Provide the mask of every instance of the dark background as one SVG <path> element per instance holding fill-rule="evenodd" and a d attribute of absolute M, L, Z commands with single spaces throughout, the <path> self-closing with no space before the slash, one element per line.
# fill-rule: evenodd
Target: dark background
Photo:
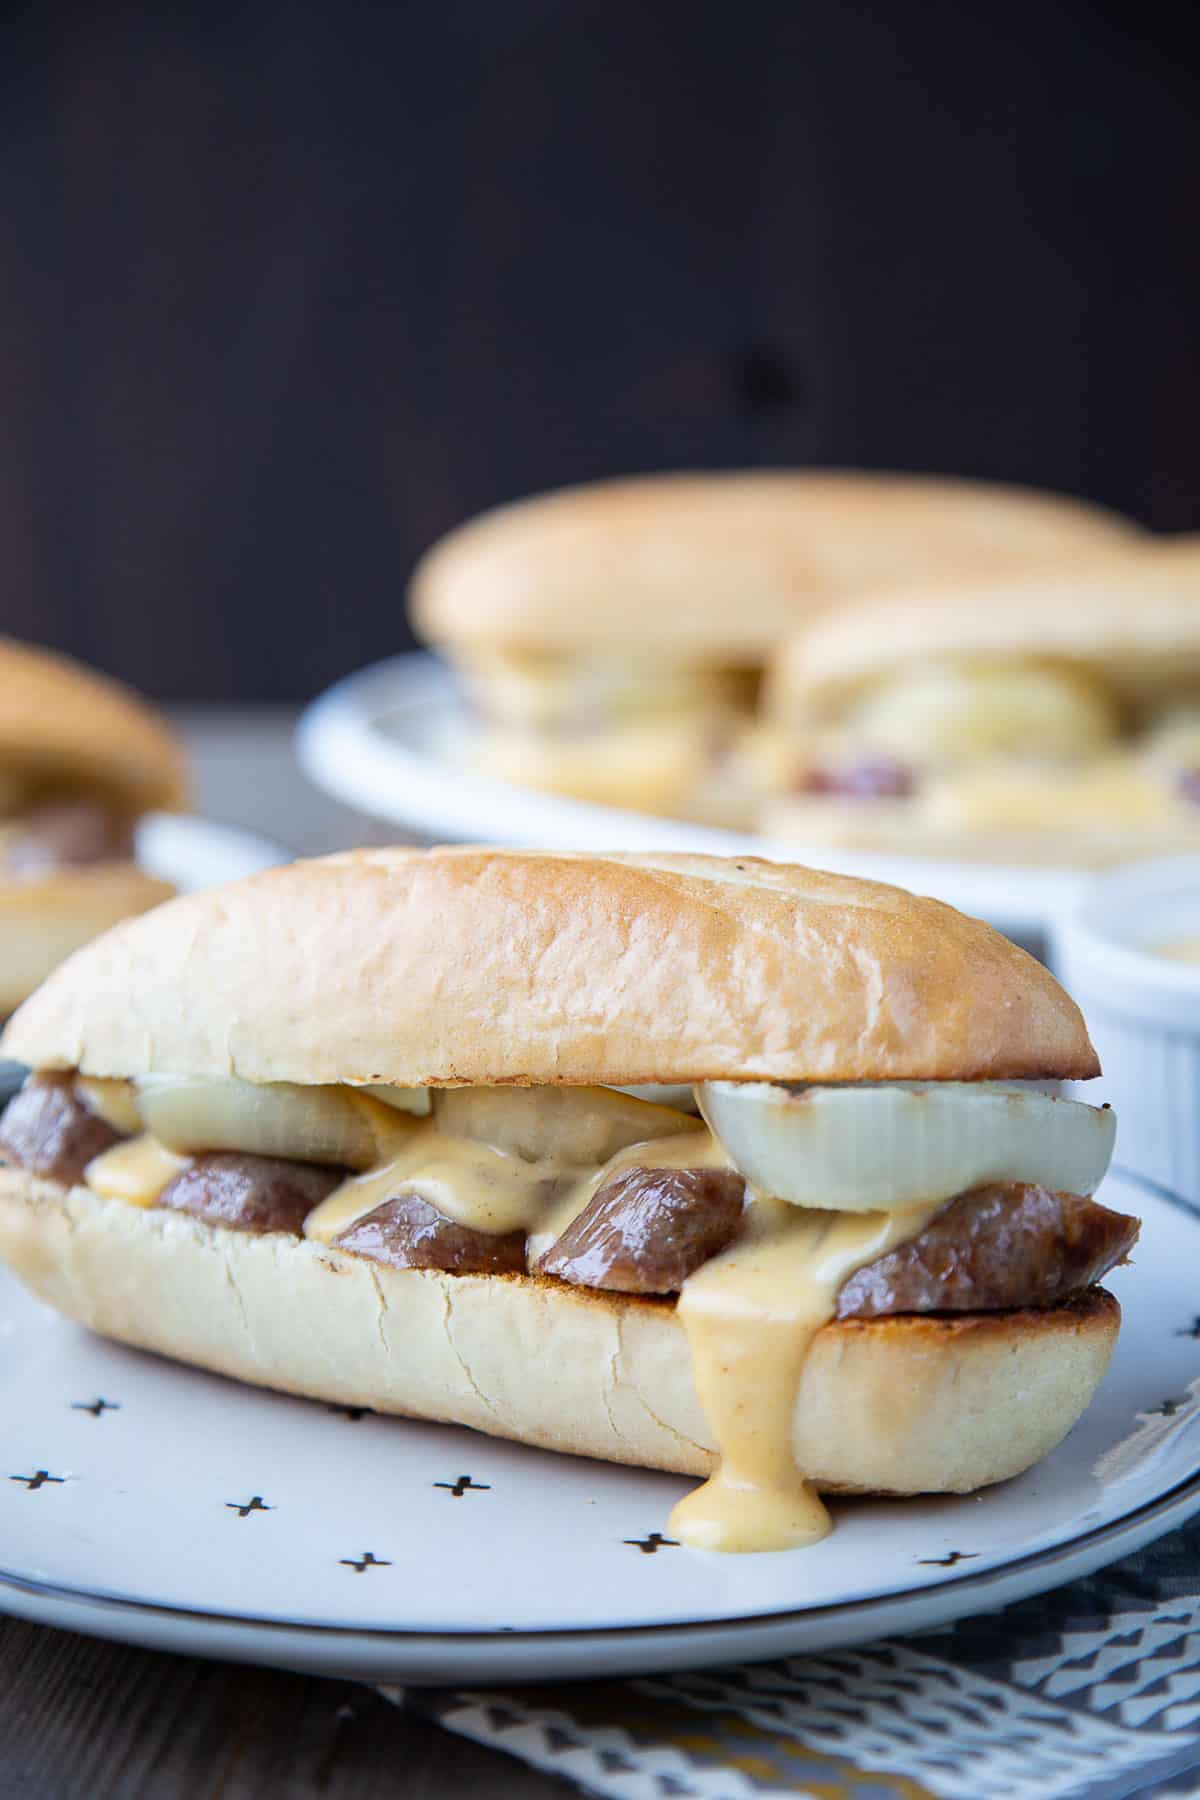
<path fill-rule="evenodd" d="M 166 698 L 297 698 L 406 641 L 402 587 L 416 554 L 441 531 L 488 503 L 567 480 L 666 466 L 832 463 L 949 471 L 1047 484 L 1110 502 L 1161 528 L 1200 527 L 1200 104 L 1194 7 L 1020 0 L 796 0 L 757 4 L 725 0 L 472 0 L 422 5 L 39 4 L 0 10 L 0 627 L 66 647 Z"/>

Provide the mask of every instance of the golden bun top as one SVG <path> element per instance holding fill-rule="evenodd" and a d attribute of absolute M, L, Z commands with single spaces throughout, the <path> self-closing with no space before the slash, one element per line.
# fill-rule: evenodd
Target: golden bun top
<path fill-rule="evenodd" d="M 493 509 L 450 533 L 425 555 L 411 579 L 410 600 L 414 626 L 433 643 L 575 655 L 599 647 L 756 662 L 788 629 L 838 596 L 910 579 L 942 566 L 1014 564 L 1091 545 L 1136 542 L 1137 528 L 1128 520 L 1076 500 L 1029 490 L 941 478 L 808 470 L 643 476 L 564 489 Z"/>
<path fill-rule="evenodd" d="M 0 1052 L 39 1068 L 78 1068 L 100 1077 L 170 1073 L 306 1083 L 477 1084 L 621 1084 L 729 1079 L 821 1080 L 1087 1078 L 1099 1070 L 1080 1012 L 1046 969 L 983 923 L 895 887 L 768 861 L 691 855 L 590 856 L 459 848 L 366 850 L 280 867 L 226 888 L 184 896 L 117 928 L 76 954 L 12 1017 Z"/>
<path fill-rule="evenodd" d="M 182 749 L 163 717 L 125 686 L 66 657 L 16 640 L 0 638 L 0 767 L 27 772 L 33 780 L 99 790 L 135 811 L 184 809 L 188 803 L 189 785 Z"/>
<path fill-rule="evenodd" d="M 1200 535 L 1128 545 L 1002 576 L 939 581 L 863 599 L 793 635 L 780 649 L 769 681 L 772 708 L 800 706 L 817 715 L 830 715 L 872 682 L 903 667 L 938 662 L 1044 661 L 1094 670 L 1103 675 L 1119 698 L 1137 704 L 1168 692 L 1200 687 Z"/>

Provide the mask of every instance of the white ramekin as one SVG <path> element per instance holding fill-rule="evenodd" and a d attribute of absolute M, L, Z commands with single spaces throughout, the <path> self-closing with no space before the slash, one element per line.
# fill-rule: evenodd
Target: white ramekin
<path fill-rule="evenodd" d="M 1137 865 L 1098 879 L 1075 910 L 1056 921 L 1051 933 L 1049 961 L 1056 974 L 1081 1007 L 1103 1066 L 1103 1077 L 1077 1088 L 1079 1098 L 1110 1102 L 1119 1114 L 1115 1162 L 1200 1206 L 1200 965 L 1156 955 L 1150 947 L 1158 941 L 1200 936 L 1200 857 L 1181 857 Z"/>

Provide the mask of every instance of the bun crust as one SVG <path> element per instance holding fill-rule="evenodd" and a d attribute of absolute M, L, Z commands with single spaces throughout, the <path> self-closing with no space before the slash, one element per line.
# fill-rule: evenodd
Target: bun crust
<path fill-rule="evenodd" d="M 942 660 L 985 661 L 1037 659 L 1101 671 L 1118 697 L 1137 705 L 1163 692 L 1200 684 L 1200 537 L 1143 546 L 1121 546 L 1102 560 L 1094 556 L 1077 564 L 1003 577 L 924 585 L 862 601 L 790 638 L 781 650 L 770 678 L 769 709 L 829 717 L 871 682 L 901 667 Z"/>
<path fill-rule="evenodd" d="M 38 1068 L 78 1068 L 95 1075 L 237 1075 L 252 1081 L 615 1085 L 719 1079 L 831 1080 L 1089 1078 L 1099 1067 L 1078 1009 L 1043 967 L 983 923 L 894 887 L 767 861 L 688 855 L 587 857 L 459 848 L 430 851 L 369 850 L 281 867 L 227 888 L 178 898 L 79 951 L 15 1015 L 2 1039 L 2 1052 Z"/>
<path fill-rule="evenodd" d="M 950 567 L 1011 565 L 1086 548 L 1137 541 L 1132 522 L 1075 500 L 1028 490 L 944 479 L 829 471 L 642 476 L 565 489 L 494 509 L 454 531 L 425 555 L 411 579 L 410 606 L 416 629 L 433 642 L 576 654 L 596 647 L 700 659 L 757 662 L 787 629 L 838 597 Z"/>
<path fill-rule="evenodd" d="M 73 952 L 120 921 L 146 911 L 171 898 L 175 890 L 171 885 L 148 875 L 132 862 L 111 862 L 77 867 L 29 880 L 0 881 L 0 1016 L 12 1011 Z"/>
<path fill-rule="evenodd" d="M 715 1448 L 692 1384 L 686 1339 L 671 1304 L 594 1294 L 524 1277 L 476 1277 L 384 1268 L 310 1242 L 215 1229 L 180 1214 L 137 1208 L 0 1170 L 0 1252 L 37 1296 L 101 1334 L 259 1385 L 328 1401 L 463 1425 L 542 1447 L 701 1477 L 715 1467 Z M 1104 1374 L 1118 1332 L 1120 1308 L 1103 1289 L 1092 1289 L 1077 1301 L 1042 1312 L 836 1322 L 817 1334 L 802 1379 L 792 1426 L 796 1461 L 824 1490 L 891 1493 L 966 1492 L 1019 1473 L 1052 1450 L 1081 1415 Z"/>
<path fill-rule="evenodd" d="M 65 657 L 9 639 L 0 639 L 0 763 L 108 794 L 134 811 L 185 809 L 190 787 L 181 747 L 163 718 L 128 688 Z"/>

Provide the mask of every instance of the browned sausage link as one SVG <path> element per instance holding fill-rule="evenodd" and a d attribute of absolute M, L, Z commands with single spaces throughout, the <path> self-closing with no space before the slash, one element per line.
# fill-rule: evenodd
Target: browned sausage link
<path fill-rule="evenodd" d="M 339 1171 L 302 1162 L 234 1152 L 215 1152 L 198 1155 L 164 1187 L 157 1204 L 233 1230 L 254 1233 L 284 1232 L 300 1236 L 306 1216 L 345 1178 Z"/>
<path fill-rule="evenodd" d="M 437 1270 L 457 1274 L 524 1273 L 526 1268 L 525 1234 L 518 1231 L 496 1235 L 466 1227 L 447 1217 L 415 1192 L 398 1194 L 365 1215 L 332 1240 L 334 1247 L 392 1267 Z"/>
<path fill-rule="evenodd" d="M 44 1074 L 33 1076 L 9 1104 L 0 1120 L 0 1155 L 6 1161 L 67 1186 L 80 1182 L 87 1163 L 120 1141 L 123 1135 L 94 1113 L 74 1091 L 72 1076 Z"/>
<path fill-rule="evenodd" d="M 59 868 L 130 859 L 133 853 L 133 818 L 94 795 L 47 799 L 32 806 L 14 822 L 17 832 L 3 860 L 9 874 L 40 875 Z"/>
<path fill-rule="evenodd" d="M 984 1311 L 1053 1305 L 1093 1284 L 1127 1257 L 1137 1238 L 1141 1223 L 1080 1196 L 1053 1192 L 1035 1184 L 986 1184 L 955 1199 L 916 1238 L 856 1272 L 841 1288 L 837 1317 L 872 1317 L 901 1313 Z"/>
<path fill-rule="evenodd" d="M 635 1166 L 603 1186 L 539 1261 L 538 1271 L 580 1286 L 628 1293 L 665 1294 L 678 1292 L 689 1275 L 733 1241 L 741 1222 L 746 1184 L 741 1176 L 728 1169 L 650 1169 Z"/>

